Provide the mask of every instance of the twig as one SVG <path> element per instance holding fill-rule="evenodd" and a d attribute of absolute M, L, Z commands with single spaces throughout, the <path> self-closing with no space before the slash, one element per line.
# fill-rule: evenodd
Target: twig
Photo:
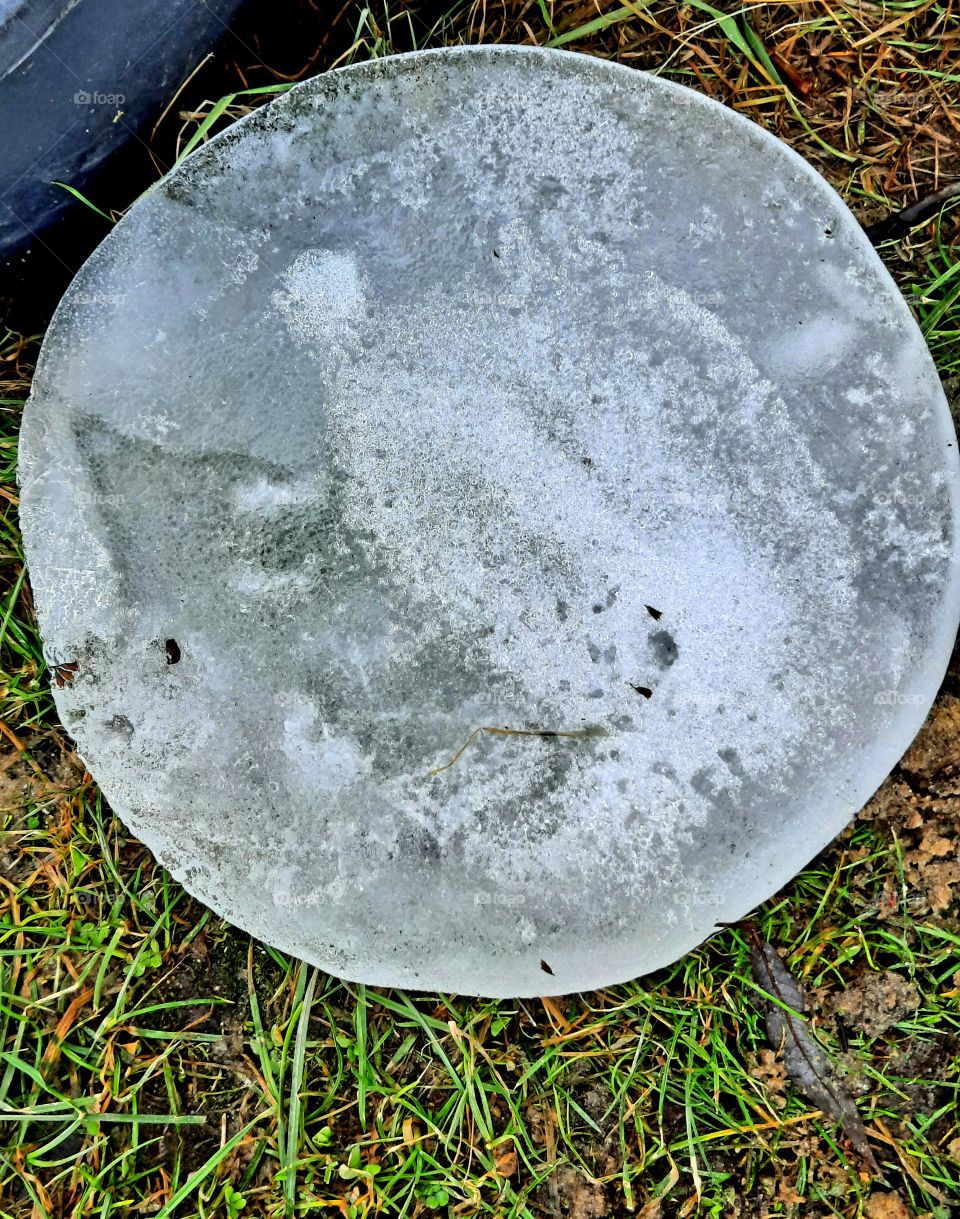
<path fill-rule="evenodd" d="M 907 236 L 912 229 L 928 220 L 938 213 L 945 202 L 960 195 L 960 180 L 922 198 L 915 203 L 895 213 L 872 225 L 864 226 L 864 231 L 871 242 L 876 245 L 889 240 L 899 240 Z"/>
<path fill-rule="evenodd" d="M 480 726 L 474 730 L 449 762 L 428 772 L 428 777 L 434 777 L 456 764 L 476 737 L 483 731 L 494 735 L 536 737 L 547 739 L 556 738 L 584 739 L 606 735 L 605 729 L 597 726 L 576 730 L 524 730 L 485 726 Z"/>

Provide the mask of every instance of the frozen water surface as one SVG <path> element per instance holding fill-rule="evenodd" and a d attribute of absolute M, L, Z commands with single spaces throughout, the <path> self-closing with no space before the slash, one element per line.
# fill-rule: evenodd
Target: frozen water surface
<path fill-rule="evenodd" d="M 958 618 L 956 440 L 933 364 L 904 302 L 841 200 L 803 160 L 749 122 L 682 87 L 583 56 L 516 48 L 468 48 L 384 59 L 308 81 L 211 142 L 137 203 L 77 276 L 49 331 L 23 428 L 22 524 L 48 654 L 80 668 L 56 695 L 61 716 L 114 808 L 193 894 L 252 933 L 350 980 L 498 996 L 568 991 L 621 981 L 667 963 L 774 892 L 829 841 L 877 787 L 919 727 L 945 668 Z"/>

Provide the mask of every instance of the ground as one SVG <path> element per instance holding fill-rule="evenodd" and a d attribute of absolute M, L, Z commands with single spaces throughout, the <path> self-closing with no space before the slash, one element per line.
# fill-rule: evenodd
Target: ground
<path fill-rule="evenodd" d="M 25 1216 L 488 1215 L 606 1217 L 828 1215 L 884 1219 L 949 1215 L 960 1194 L 960 908 L 960 658 L 956 658 L 927 724 L 898 768 L 846 833 L 753 917 L 805 988 L 813 1027 L 856 1099 L 883 1175 L 873 1177 L 839 1129 L 799 1095 L 766 1038 L 749 967 L 749 929 L 731 927 L 669 969 L 624 986 L 581 996 L 508 1003 L 368 989 L 321 975 L 233 930 L 193 902 L 111 815 L 55 718 L 21 561 L 15 474 L 17 421 L 49 305 L 33 283 L 6 310 L 0 333 L 0 583 L 0 1216 Z M 150 140 L 150 153 L 90 196 L 111 217 L 181 151 L 265 96 L 248 93 L 214 109 L 222 94 L 268 86 L 358 58 L 442 43 L 500 41 L 562 45 L 663 74 L 707 93 L 777 133 L 820 169 L 867 225 L 960 178 L 960 17 L 951 0 L 730 5 L 489 0 L 335 6 L 275 0 L 178 97 Z M 954 403 L 960 362 L 960 210 L 947 209 L 880 251 L 918 316 Z M 109 222 L 89 213 L 90 230 L 49 252 L 66 279 Z"/>

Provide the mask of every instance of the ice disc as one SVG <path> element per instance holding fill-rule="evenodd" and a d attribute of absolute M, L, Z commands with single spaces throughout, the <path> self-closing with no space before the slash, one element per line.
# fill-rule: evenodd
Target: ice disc
<path fill-rule="evenodd" d="M 136 203 L 76 277 L 47 334 L 21 441 L 22 523 L 38 609 L 61 717 L 113 808 L 192 894 L 254 935 L 350 980 L 495 996 L 567 992 L 617 982 L 666 964 L 776 891 L 842 828 L 890 771 L 922 722 L 944 671 L 959 619 L 956 439 L 934 366 L 908 308 L 840 197 L 800 157 L 752 123 L 688 89 L 596 58 L 534 49 L 478 47 L 417 53 L 349 67 L 304 83 L 209 142 Z"/>

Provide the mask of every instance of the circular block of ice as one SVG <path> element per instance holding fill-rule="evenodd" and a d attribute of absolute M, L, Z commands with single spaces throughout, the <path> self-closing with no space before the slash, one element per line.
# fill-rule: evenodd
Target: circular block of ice
<path fill-rule="evenodd" d="M 113 807 L 193 894 L 253 934 L 351 980 L 499 996 L 568 991 L 613 983 L 667 963 L 774 892 L 841 829 L 893 766 L 921 723 L 945 668 L 959 616 L 956 439 L 932 362 L 907 307 L 841 200 L 800 158 L 753 124 L 685 88 L 592 58 L 530 49 L 466 48 L 380 60 L 306 82 L 209 143 L 135 205 L 79 274 L 50 327 L 23 429 L 22 520 L 42 630 L 56 673 L 58 710 Z"/>

